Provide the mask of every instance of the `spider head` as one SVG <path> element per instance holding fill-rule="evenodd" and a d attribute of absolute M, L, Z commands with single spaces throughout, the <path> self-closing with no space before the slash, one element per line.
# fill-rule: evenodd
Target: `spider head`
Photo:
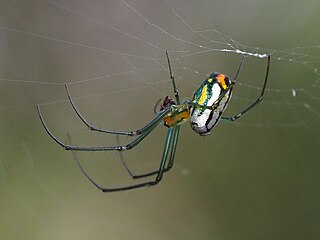
<path fill-rule="evenodd" d="M 168 96 L 166 96 L 164 100 L 163 101 L 163 102 L 160 107 L 160 111 L 161 111 L 172 105 L 176 105 L 176 103 L 173 99 Z"/>

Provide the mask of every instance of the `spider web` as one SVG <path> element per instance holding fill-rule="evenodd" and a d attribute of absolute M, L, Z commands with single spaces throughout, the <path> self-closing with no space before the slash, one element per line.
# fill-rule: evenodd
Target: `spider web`
<path fill-rule="evenodd" d="M 289 28 L 287 36 L 276 31 L 269 34 L 261 30 L 264 26 L 251 24 L 252 29 L 245 28 L 251 20 L 256 18 L 262 7 L 255 6 L 257 12 L 250 11 L 251 15 L 230 15 L 227 20 L 224 14 L 228 14 L 228 5 L 210 1 L 123 1 L 34 1 L 1 3 L 0 17 L 0 106 L 3 141 L 6 147 L 0 158 L 0 181 L 6 195 L 5 202 L 12 201 L 38 225 L 47 225 L 51 222 L 42 222 L 46 212 L 38 213 L 31 199 L 19 193 L 36 190 L 40 194 L 31 196 L 38 199 L 44 195 L 47 201 L 58 208 L 65 209 L 71 205 L 63 196 L 68 190 L 54 191 L 66 181 L 81 192 L 84 186 L 76 187 L 80 178 L 73 162 L 65 162 L 66 152 L 58 152 L 58 147 L 43 133 L 35 111 L 35 104 L 40 103 L 48 126 L 59 138 L 65 141 L 68 131 L 78 145 L 115 145 L 115 138 L 89 133 L 73 113 L 67 100 L 64 84 L 69 83 L 71 94 L 82 114 L 91 122 L 98 126 L 114 129 L 135 129 L 142 126 L 154 117 L 153 108 L 156 101 L 168 95 L 173 95 L 164 51 L 169 52 L 173 72 L 182 98 L 189 97 L 210 72 L 217 71 L 233 77 L 242 56 L 247 56 L 226 114 L 235 114 L 257 98 L 263 83 L 268 55 L 271 55 L 270 74 L 264 101 L 236 123 L 222 125 L 212 140 L 194 140 L 194 134 L 185 127 L 181 134 L 178 156 L 187 162 L 178 161 L 174 168 L 183 175 L 190 173 L 195 165 L 188 164 L 189 154 L 195 156 L 211 156 L 212 152 L 203 147 L 220 143 L 215 138 L 223 140 L 232 136 L 235 142 L 254 136 L 268 135 L 270 139 L 281 136 L 281 141 L 288 144 L 308 146 L 308 166 L 317 169 L 312 163 L 320 153 L 314 148 L 320 144 L 320 67 L 320 46 L 316 30 L 311 36 L 301 33 L 306 39 L 295 33 L 291 39 L 289 23 L 291 14 L 296 17 L 296 10 L 292 9 L 284 25 Z M 145 158 L 136 167 L 141 170 L 156 166 L 159 162 L 145 161 L 146 156 L 162 156 L 159 142 L 164 140 L 165 129 L 157 129 L 144 145 L 124 156 L 129 159 Z M 97 176 L 99 181 L 104 182 L 106 173 L 109 181 L 125 177 L 126 172 L 111 171 L 108 165 L 95 170 L 97 165 L 87 162 L 86 167 Z M 81 159 L 101 159 L 101 166 L 105 164 L 105 157 L 118 159 L 117 153 L 99 154 L 83 153 Z M 261 21 L 267 29 L 272 20 L 261 14 Z M 272 155 L 274 147 L 271 140 L 264 150 Z M 303 150 L 297 149 L 285 159 L 296 159 L 291 155 L 302 154 Z M 217 152 L 224 150 L 222 145 L 214 145 Z M 56 154 L 60 157 L 50 157 L 46 151 Z M 29 182 L 26 190 L 20 186 L 25 182 Z M 15 178 L 13 171 L 18 171 L 21 177 Z M 39 139 L 43 138 L 44 147 L 40 147 Z M 259 158 L 263 152 L 259 152 L 252 158 Z M 79 178 L 68 179 L 68 173 Z M 57 172 L 65 176 L 57 180 Z M 252 148 L 243 150 L 242 154 L 246 154 Z M 124 138 L 123 142 L 131 140 Z"/>
<path fill-rule="evenodd" d="M 267 90 L 269 96 L 265 101 L 265 105 L 288 106 L 285 111 L 291 111 L 295 107 L 304 108 L 308 116 L 305 120 L 302 116 L 291 119 L 272 121 L 271 125 L 292 126 L 317 122 L 319 118 L 319 110 L 316 106 L 319 100 L 318 92 L 319 86 L 319 45 L 307 46 L 298 46 L 285 50 L 277 50 L 265 48 L 248 46 L 237 41 L 215 29 L 198 29 L 191 26 L 170 1 L 159 4 L 143 6 L 139 1 L 135 5 L 125 1 L 120 1 L 105 10 L 102 19 L 99 12 L 92 15 L 90 6 L 68 2 L 52 1 L 39 2 L 39 16 L 33 20 L 40 20 L 49 11 L 55 12 L 50 15 L 54 20 L 61 19 L 52 23 L 38 24 L 34 26 L 27 25 L 15 26 L 14 19 L 7 19 L 8 23 L 0 27 L 9 49 L 13 45 L 18 43 L 13 41 L 25 42 L 30 47 L 40 43 L 35 54 L 38 61 L 42 60 L 38 52 L 43 50 L 49 46 L 58 51 L 54 57 L 64 57 L 60 54 L 71 54 L 66 58 L 72 62 L 69 66 L 75 68 L 77 64 L 86 64 L 75 59 L 83 54 L 90 58 L 97 57 L 99 62 L 101 57 L 113 59 L 106 63 L 115 62 L 109 67 L 102 63 L 97 63 L 107 69 L 103 74 L 96 73 L 89 69 L 72 77 L 67 73 L 51 76 L 42 77 L 41 73 L 27 72 L 22 68 L 35 67 L 40 67 L 36 61 L 32 67 L 25 62 L 25 58 L 20 61 L 10 59 L 10 53 L 4 51 L 7 61 L 4 66 L 8 65 L 15 61 L 22 66 L 17 78 L 10 77 L 10 71 L 4 72 L 0 82 L 4 84 L 8 82 L 15 85 L 29 84 L 31 87 L 45 85 L 49 87 L 53 85 L 62 86 L 67 83 L 77 86 L 84 84 L 91 85 L 111 81 L 117 78 L 121 80 L 134 77 L 141 81 L 132 86 L 133 79 L 121 85 L 121 89 L 116 90 L 109 88 L 98 94 L 83 93 L 79 98 L 95 98 L 105 94 L 115 94 L 122 91 L 126 92 L 147 89 L 156 92 L 161 96 L 170 95 L 170 92 L 165 92 L 156 86 L 162 83 L 169 85 L 166 61 L 163 52 L 168 51 L 173 62 L 173 69 L 179 85 L 186 85 L 192 89 L 196 88 L 216 64 L 222 72 L 226 66 L 220 66 L 218 62 L 228 57 L 233 58 L 233 62 L 227 66 L 231 77 L 239 60 L 235 55 L 243 55 L 252 58 L 246 62 L 256 61 L 264 65 L 260 59 L 266 58 L 268 54 L 272 56 L 271 74 L 277 79 L 269 82 Z M 259 90 L 261 82 L 254 72 L 244 77 L 254 79 L 254 81 L 243 80 L 238 83 L 239 88 Z M 162 8 L 167 20 L 159 21 L 158 16 L 148 15 L 148 8 L 157 7 Z M 65 97 L 49 100 L 47 96 L 39 102 L 43 104 L 54 104 L 58 102 L 65 101 Z M 4 99 L 5 104 L 0 107 L 4 109 L 30 106 L 25 104 L 7 104 L 8 100 Z M 286 75 L 282 72 L 281 79 L 274 73 L 280 65 L 288 69 Z M 17 49 L 20 58 L 27 57 L 30 52 L 24 46 L 22 50 Z M 244 96 L 235 96 L 236 101 L 251 101 Z M 65 22 L 70 33 L 60 29 Z M 76 56 L 73 51 L 77 50 L 85 52 Z M 296 78 L 304 79 L 295 83 Z M 265 124 L 257 122 L 257 127 Z M 106 37 L 110 37 L 110 41 L 106 41 Z M 262 67 L 260 77 L 264 73 Z M 125 20 L 122 15 L 126 16 Z"/>

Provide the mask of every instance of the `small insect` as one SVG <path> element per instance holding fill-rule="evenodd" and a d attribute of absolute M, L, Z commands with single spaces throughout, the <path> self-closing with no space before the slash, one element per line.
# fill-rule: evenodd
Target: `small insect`
<path fill-rule="evenodd" d="M 93 125 L 82 116 L 77 108 L 70 95 L 67 83 L 65 86 L 69 102 L 76 114 L 80 119 L 90 130 L 110 134 L 131 136 L 136 138 L 127 145 L 105 146 L 78 146 L 64 143 L 54 136 L 46 125 L 40 109 L 40 104 L 37 105 L 37 109 L 40 120 L 45 130 L 52 139 L 66 150 L 71 150 L 80 169 L 90 182 L 103 192 L 121 191 L 156 185 L 161 181 L 163 174 L 171 169 L 173 165 L 179 136 L 180 125 L 189 121 L 193 131 L 201 136 L 209 135 L 220 120 L 235 121 L 246 113 L 260 102 L 262 101 L 264 94 L 268 78 L 270 63 L 270 56 L 268 56 L 266 72 L 265 77 L 260 96 L 248 106 L 237 114 L 233 116 L 224 116 L 222 115 L 231 99 L 233 88 L 237 80 L 244 61 L 244 57 L 242 57 L 234 78 L 230 79 L 227 75 L 215 72 L 211 73 L 194 93 L 192 99 L 180 101 L 179 94 L 172 71 L 168 52 L 166 52 L 167 63 L 174 94 L 174 99 L 167 96 L 162 103 L 158 112 L 156 108 L 161 100 L 156 103 L 155 109 L 156 117 L 143 127 L 135 131 L 115 130 L 102 129 Z M 168 128 L 165 140 L 163 154 L 158 169 L 153 171 L 136 175 L 131 172 L 122 160 L 126 169 L 133 179 L 136 179 L 154 176 L 153 180 L 148 180 L 130 185 L 115 187 L 104 187 L 95 182 L 86 172 L 75 155 L 75 151 L 118 151 L 120 152 L 132 149 L 148 136 L 161 122 Z"/>

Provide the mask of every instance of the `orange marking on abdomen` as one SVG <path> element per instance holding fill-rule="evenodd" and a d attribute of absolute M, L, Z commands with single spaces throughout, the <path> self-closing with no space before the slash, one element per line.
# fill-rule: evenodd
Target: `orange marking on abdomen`
<path fill-rule="evenodd" d="M 227 88 L 226 81 L 225 82 L 226 76 L 224 74 L 220 74 L 216 76 L 216 78 L 219 83 L 222 87 L 224 89 L 226 89 Z"/>

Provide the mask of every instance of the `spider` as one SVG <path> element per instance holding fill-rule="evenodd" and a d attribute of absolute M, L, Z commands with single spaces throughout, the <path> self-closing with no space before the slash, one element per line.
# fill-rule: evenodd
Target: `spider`
<path fill-rule="evenodd" d="M 244 61 L 244 57 L 242 57 L 234 78 L 231 80 L 227 75 L 215 72 L 213 72 L 209 75 L 195 92 L 192 99 L 188 99 L 181 101 L 172 71 L 168 51 L 166 53 L 169 75 L 173 87 L 174 99 L 166 96 L 160 107 L 160 111 L 156 112 L 156 107 L 160 104 L 161 98 L 154 106 L 156 117 L 143 127 L 135 131 L 115 130 L 110 130 L 97 127 L 88 122 L 80 113 L 70 95 L 67 83 L 65 86 L 69 102 L 76 114 L 80 119 L 90 130 L 110 134 L 131 136 L 136 138 L 126 145 L 106 146 L 78 146 L 64 143 L 54 136 L 46 125 L 40 109 L 40 105 L 37 103 L 37 109 L 40 120 L 47 134 L 59 145 L 67 150 L 71 150 L 76 161 L 81 171 L 93 185 L 104 192 L 108 192 L 121 191 L 156 185 L 161 181 L 163 174 L 171 169 L 173 165 L 179 136 L 180 126 L 188 120 L 193 131 L 201 136 L 209 135 L 213 129 L 221 119 L 229 121 L 234 121 L 238 119 L 262 101 L 268 79 L 270 63 L 270 54 L 268 57 L 265 77 L 261 92 L 258 98 L 248 106 L 237 114 L 233 116 L 224 116 L 222 115 L 231 99 L 233 88 L 236 83 Z M 167 134 L 165 140 L 163 153 L 158 170 L 136 175 L 131 172 L 123 160 L 124 166 L 133 179 L 137 179 L 151 176 L 155 176 L 153 180 L 146 180 L 143 182 L 117 187 L 104 187 L 95 182 L 87 173 L 81 165 L 76 156 L 74 151 L 119 151 L 122 158 L 121 152 L 132 149 L 148 136 L 161 122 L 167 129 Z"/>

